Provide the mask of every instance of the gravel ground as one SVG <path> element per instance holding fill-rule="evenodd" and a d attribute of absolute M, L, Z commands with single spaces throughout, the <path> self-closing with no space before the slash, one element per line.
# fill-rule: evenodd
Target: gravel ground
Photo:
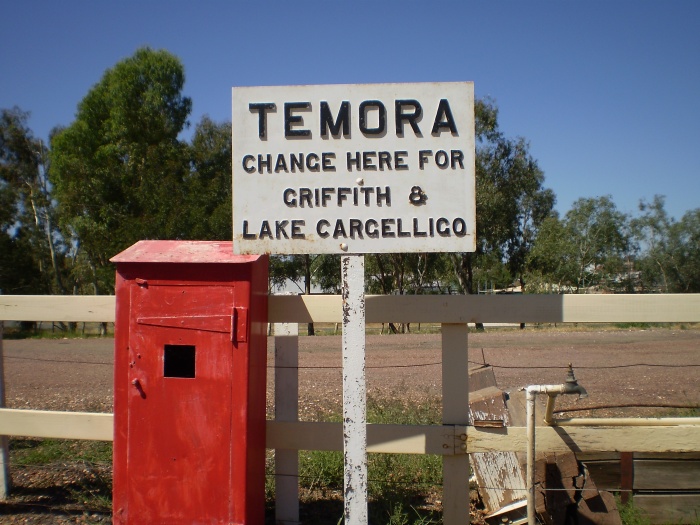
<path fill-rule="evenodd" d="M 512 391 L 529 384 L 550 384 L 564 382 L 567 363 L 573 363 L 579 383 L 589 391 L 589 398 L 576 403 L 572 396 L 563 396 L 557 408 L 582 408 L 601 405 L 656 404 L 700 405 L 700 328 L 686 330 L 665 328 L 638 330 L 502 329 L 468 335 L 469 359 L 474 367 L 486 362 L 494 366 L 499 387 Z M 53 340 L 4 340 L 6 405 L 12 408 L 105 412 L 112 411 L 113 340 L 93 338 Z M 440 334 L 401 334 L 367 336 L 367 378 L 369 395 L 376 399 L 401 398 L 417 404 L 442 395 Z M 108 523 L 109 514 L 66 503 L 61 494 L 74 483 L 110 475 L 101 466 L 72 467 L 44 469 L 12 468 L 12 476 L 16 489 L 10 501 L 0 504 L 0 523 Z M 341 338 L 332 336 L 300 337 L 299 363 L 300 420 L 323 420 L 331 413 L 339 413 L 342 402 Z M 608 408 L 576 414 L 598 416 L 657 415 L 660 409 Z M 274 372 L 269 368 L 268 412 L 272 410 Z M 270 338 L 268 348 L 269 367 L 274 367 L 274 341 Z"/>

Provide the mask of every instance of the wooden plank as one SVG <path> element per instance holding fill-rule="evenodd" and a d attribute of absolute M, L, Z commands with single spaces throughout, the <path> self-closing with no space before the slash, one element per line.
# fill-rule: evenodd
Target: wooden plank
<path fill-rule="evenodd" d="M 10 490 L 11 480 L 9 469 L 10 458 L 9 451 L 9 445 L 7 436 L 0 435 L 0 501 L 6 500 Z M 6 401 L 4 371 L 3 335 L 4 326 L 4 322 L 0 319 L 0 409 L 4 409 Z"/>
<path fill-rule="evenodd" d="M 275 419 L 279 421 L 287 421 L 294 422 L 298 421 L 298 364 L 298 323 L 278 323 L 274 325 L 275 365 Z M 297 450 L 275 449 L 275 516 L 277 525 L 293 525 L 299 523 L 299 455 Z"/>
<path fill-rule="evenodd" d="M 113 415 L 104 413 L 39 411 L 12 409 L 0 409 L 0 435 L 70 439 L 78 439 L 108 441 L 113 440 Z"/>
<path fill-rule="evenodd" d="M 641 426 L 637 427 L 538 427 L 536 431 L 537 452 L 560 452 L 569 450 L 576 452 L 613 452 L 623 450 L 633 450 L 643 452 L 695 452 L 700 451 L 700 426 Z M 525 452 L 527 445 L 526 427 L 508 427 L 501 429 L 470 427 L 467 436 L 468 453 L 509 450 Z"/>
<path fill-rule="evenodd" d="M 38 296 L 0 295 L 0 319 L 7 321 L 45 321 L 68 322 L 115 322 L 115 296 Z"/>
<path fill-rule="evenodd" d="M 700 490 L 700 461 L 686 460 L 638 460 L 634 459 L 634 490 Z"/>
<path fill-rule="evenodd" d="M 632 452 L 626 452 L 622 451 L 620 455 L 620 476 L 621 500 L 623 504 L 628 503 L 632 494 L 634 483 L 635 474 L 634 469 L 633 455 Z"/>
<path fill-rule="evenodd" d="M 443 425 L 466 425 L 469 421 L 468 340 L 468 328 L 466 324 L 443 324 L 441 329 L 442 335 L 442 381 Z M 443 524 L 448 525 L 461 525 L 469 522 L 469 483 L 470 473 L 469 456 L 465 453 L 457 454 L 443 457 Z"/>
<path fill-rule="evenodd" d="M 492 323 L 551 323 L 566 322 L 589 323 L 638 322 L 700 322 L 700 294 L 614 294 L 606 295 L 482 295 L 370 296 L 366 296 L 367 322 Z M 0 296 L 0 320 L 17 321 L 114 322 L 114 296 L 7 296 Z M 339 295 L 320 295 L 316 296 L 270 296 L 269 301 L 269 322 L 290 322 L 294 323 L 325 322 L 342 322 L 342 301 Z"/>
<path fill-rule="evenodd" d="M 410 426 L 402 425 L 368 425 L 368 452 L 455 455 L 455 436 L 467 435 L 467 449 L 468 453 L 503 451 L 524 451 L 526 446 L 526 427 L 508 427 L 501 429 L 441 425 Z M 633 427 L 599 428 L 573 427 L 566 430 L 547 427 L 537 428 L 537 452 L 559 452 L 572 450 L 586 452 L 633 450 L 644 452 L 700 452 L 700 426 L 680 426 L 676 427 Z M 112 441 L 113 414 L 0 409 L 0 435 Z M 342 450 L 342 423 L 286 422 L 267 421 L 267 447 L 303 450 Z"/>
<path fill-rule="evenodd" d="M 634 504 L 643 514 L 649 518 L 652 524 L 672 523 L 677 524 L 696 524 L 700 514 L 700 494 L 639 494 L 634 496 Z"/>
<path fill-rule="evenodd" d="M 621 483 L 620 460 L 603 460 L 601 461 L 584 461 L 584 464 L 588 470 L 590 476 L 596 486 L 600 490 L 612 490 L 616 491 L 620 489 Z M 577 453 L 577 458 L 580 456 Z"/>

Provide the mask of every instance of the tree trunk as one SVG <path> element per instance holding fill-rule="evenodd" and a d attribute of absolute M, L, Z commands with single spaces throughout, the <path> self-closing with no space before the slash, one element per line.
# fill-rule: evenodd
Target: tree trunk
<path fill-rule="evenodd" d="M 304 254 L 303 258 L 304 262 L 305 295 L 311 295 L 311 262 L 309 254 Z M 312 322 L 307 324 L 307 334 L 314 337 L 315 333 L 314 323 Z"/>

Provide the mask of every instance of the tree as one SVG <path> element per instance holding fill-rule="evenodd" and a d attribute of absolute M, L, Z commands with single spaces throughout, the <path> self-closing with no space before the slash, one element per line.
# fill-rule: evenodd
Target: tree
<path fill-rule="evenodd" d="M 625 262 L 632 250 L 631 239 L 628 230 L 628 217 L 619 211 L 609 196 L 593 198 L 579 198 L 561 221 L 553 215 L 545 221 L 540 228 L 534 245 L 528 257 L 528 265 L 531 276 L 541 291 L 552 291 L 552 285 L 556 285 L 557 291 L 569 291 L 582 292 L 592 286 L 603 286 L 609 289 L 615 289 L 619 283 L 626 287 L 628 283 L 620 277 L 625 274 Z"/>
<path fill-rule="evenodd" d="M 555 201 L 553 192 L 543 187 L 544 175 L 529 152 L 529 145 L 523 138 L 507 139 L 498 128 L 498 111 L 494 104 L 487 100 L 475 102 L 477 150 L 476 155 L 476 221 L 477 247 L 474 253 L 451 254 L 454 272 L 462 293 L 474 293 L 475 271 L 479 268 L 486 269 L 490 261 L 498 265 L 505 263 L 511 272 L 510 280 L 516 277 L 523 281 L 525 262 L 539 226 L 550 213 Z"/>
<path fill-rule="evenodd" d="M 182 211 L 186 204 L 184 179 L 187 175 L 187 149 L 176 137 L 186 124 L 192 101 L 181 93 L 184 82 L 184 70 L 179 60 L 167 52 L 143 48 L 105 72 L 100 82 L 93 87 L 79 104 L 75 122 L 53 137 L 51 178 L 59 204 L 64 232 L 84 253 L 90 267 L 94 268 L 92 286 L 95 294 L 112 291 L 114 276 L 108 259 L 140 239 L 181 238 L 187 234 Z"/>
<path fill-rule="evenodd" d="M 189 148 L 191 172 L 186 182 L 187 189 L 186 193 L 187 197 L 186 209 L 189 214 L 188 226 L 186 236 L 191 239 L 202 240 L 230 240 L 232 236 L 232 164 L 231 141 L 231 122 L 216 123 L 205 115 L 197 125 Z"/>
<path fill-rule="evenodd" d="M 641 273 L 641 282 L 644 290 L 671 293 L 696 292 L 700 291 L 700 209 L 687 211 L 679 222 L 668 216 L 665 207 L 665 200 L 663 196 L 656 195 L 651 203 L 640 202 L 641 215 L 632 221 L 634 235 L 642 247 L 642 252 L 636 265 Z"/>
<path fill-rule="evenodd" d="M 34 138 L 27 124 L 29 114 L 16 107 L 0 111 L 0 214 L 0 226 L 7 255 L 12 259 L 24 262 L 11 271 L 5 268 L 2 272 L 18 282 L 5 282 L 2 288 L 23 290 L 27 293 L 64 293 L 61 264 L 62 255 L 59 251 L 60 237 L 56 229 L 56 213 L 51 197 L 51 191 L 48 179 L 48 153 L 42 142 Z M 36 276 L 18 277 L 23 272 L 36 271 Z M 24 255 L 9 255 L 11 250 L 24 250 Z"/>

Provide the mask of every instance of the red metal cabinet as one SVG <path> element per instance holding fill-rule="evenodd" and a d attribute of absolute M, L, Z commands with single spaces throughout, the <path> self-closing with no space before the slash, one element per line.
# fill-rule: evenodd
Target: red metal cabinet
<path fill-rule="evenodd" d="M 117 265 L 116 295 L 113 512 L 115 524 L 190 524 L 262 524 L 264 520 L 264 496 L 267 282 L 268 261 L 266 256 L 233 256 L 231 242 L 141 241 L 112 259 Z"/>

